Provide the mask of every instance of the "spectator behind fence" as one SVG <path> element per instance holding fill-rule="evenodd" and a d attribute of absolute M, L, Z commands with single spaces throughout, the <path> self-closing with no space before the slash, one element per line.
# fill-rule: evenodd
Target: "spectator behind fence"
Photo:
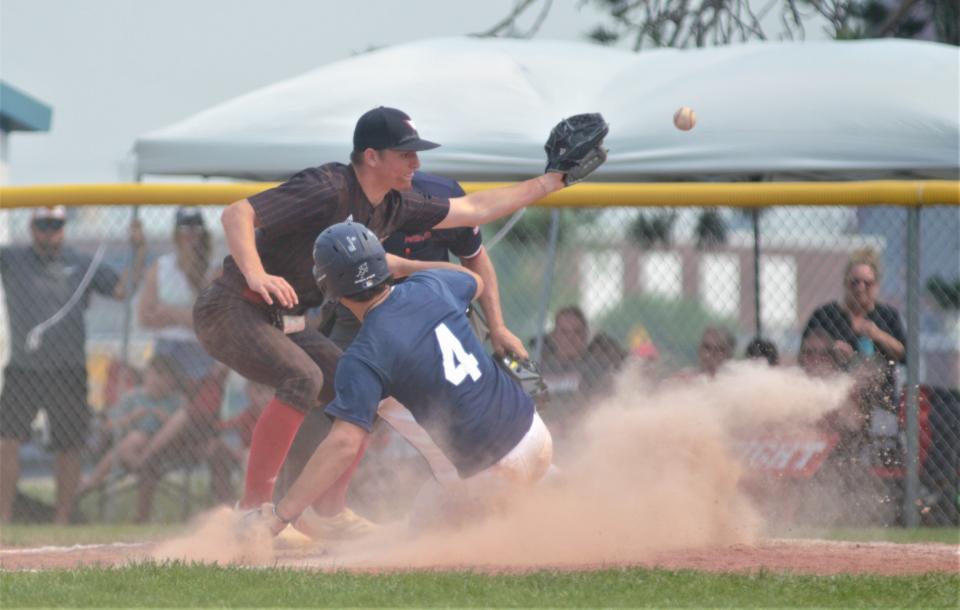
<path fill-rule="evenodd" d="M 733 357 L 736 347 L 736 339 L 732 332 L 724 328 L 712 326 L 708 326 L 703 332 L 698 350 L 699 366 L 700 373 L 704 374 L 711 378 L 715 377 L 720 368 Z"/>
<path fill-rule="evenodd" d="M 858 452 L 865 439 L 865 424 L 866 420 L 865 397 L 875 373 L 876 367 L 865 366 L 855 374 L 855 382 L 851 390 L 849 399 L 838 409 L 827 414 L 820 422 L 821 428 L 839 435 L 841 440 L 836 452 L 846 460 L 852 459 Z M 838 349 L 832 336 L 824 328 L 812 328 L 808 334 L 803 338 L 797 360 L 799 365 L 810 377 L 827 378 L 844 373 L 844 364 L 847 359 L 846 354 Z"/>
<path fill-rule="evenodd" d="M 142 326 L 155 330 L 154 353 L 172 358 L 176 362 L 177 382 L 187 398 L 183 405 L 150 440 L 146 447 L 132 465 L 140 474 L 141 501 L 137 511 L 137 522 L 149 521 L 152 504 L 152 490 L 167 471 L 181 467 L 188 467 L 206 460 L 211 470 L 211 491 L 219 501 L 231 500 L 229 465 L 218 460 L 208 460 L 207 446 L 216 436 L 227 370 L 207 354 L 197 339 L 193 328 L 192 309 L 198 293 L 213 279 L 210 263 L 211 251 L 211 238 L 199 209 L 195 207 L 180 207 L 175 214 L 173 235 L 174 251 L 158 258 L 148 271 L 140 300 L 139 315 Z"/>
<path fill-rule="evenodd" d="M 148 441 L 180 406 L 184 398 L 177 385 L 176 374 L 176 364 L 169 356 L 155 355 L 148 364 L 144 372 L 142 385 L 132 389 L 123 396 L 118 403 L 109 409 L 107 426 L 114 440 L 113 447 L 100 460 L 94 470 L 79 486 L 78 495 L 84 494 L 100 486 L 116 467 L 127 468 L 136 461 L 135 457 L 142 452 Z"/>
<path fill-rule="evenodd" d="M 210 280 L 211 239 L 199 209 L 194 207 L 181 207 L 176 212 L 173 235 L 174 251 L 160 256 L 147 271 L 139 305 L 139 322 L 144 327 L 154 331 L 154 353 L 173 358 L 179 365 L 178 381 L 185 395 L 193 397 L 209 374 L 215 362 L 202 348 L 193 330 L 192 307 L 198 293 Z"/>
<path fill-rule="evenodd" d="M 685 368 L 671 375 L 664 382 L 669 386 L 685 383 L 699 378 L 709 380 L 713 379 L 724 364 L 730 360 L 734 355 L 736 347 L 736 339 L 732 332 L 724 328 L 716 326 L 707 326 L 702 333 L 698 348 L 698 368 L 691 367 Z"/>
<path fill-rule="evenodd" d="M 613 379 L 627 357 L 627 352 L 614 337 L 604 332 L 597 332 L 588 345 L 585 362 L 583 381 L 583 393 L 591 398 L 611 394 L 614 388 Z"/>
<path fill-rule="evenodd" d="M 822 328 L 831 336 L 842 366 L 849 368 L 862 360 L 876 360 L 884 372 L 878 390 L 879 404 L 871 405 L 890 411 L 894 410 L 896 389 L 896 363 L 905 363 L 905 336 L 898 311 L 892 306 L 877 301 L 881 273 L 879 261 L 874 250 L 866 249 L 852 253 L 844 274 L 844 295 L 842 300 L 826 304 L 815 310 L 805 327 L 803 334 L 804 339 L 814 328 Z"/>
<path fill-rule="evenodd" d="M 173 470 L 185 468 L 191 469 L 205 462 L 209 469 L 210 492 L 218 503 L 227 503 L 234 500 L 230 484 L 232 463 L 221 453 L 212 453 L 208 450 L 210 441 L 218 434 L 219 413 L 208 414 L 207 410 L 214 404 L 219 410 L 224 383 L 229 370 L 216 364 L 194 397 L 186 397 L 184 405 L 177 410 L 150 439 L 142 453 L 132 461 L 131 466 L 139 476 L 139 490 L 136 523 L 150 522 L 155 489 L 165 474 Z"/>
<path fill-rule="evenodd" d="M 573 443 L 576 436 L 579 420 L 586 406 L 584 396 L 588 375 L 587 352 L 590 335 L 586 316 L 578 306 L 572 305 L 561 308 L 555 313 L 552 330 L 544 337 L 541 361 L 542 376 L 550 394 L 550 402 L 541 415 L 553 434 L 555 455 L 558 463 L 563 463 L 573 455 Z"/>
<path fill-rule="evenodd" d="M 715 326 L 708 326 L 700 337 L 700 346 L 697 350 L 697 355 L 700 360 L 700 372 L 709 377 L 716 377 L 720 367 L 732 358 L 734 352 L 737 348 L 737 340 L 729 330 Z"/>
<path fill-rule="evenodd" d="M 562 399 L 566 396 L 576 394 L 580 388 L 584 370 L 584 361 L 587 353 L 589 337 L 589 330 L 586 317 L 579 307 L 572 305 L 558 310 L 554 317 L 553 329 L 544 339 L 541 361 L 541 371 L 553 399 Z"/>
<path fill-rule="evenodd" d="M 118 360 L 111 360 L 108 366 L 102 392 L 102 408 L 95 413 L 92 432 L 87 447 L 87 456 L 97 460 L 112 449 L 114 439 L 109 417 L 110 411 L 130 389 L 140 386 L 143 382 L 143 372 L 136 367 Z"/>
<path fill-rule="evenodd" d="M 756 337 L 749 342 L 745 349 L 744 358 L 749 359 L 759 359 L 766 360 L 770 366 L 777 366 L 779 363 L 779 353 L 775 344 L 770 340 L 760 337 Z"/>
<path fill-rule="evenodd" d="M 128 271 L 118 274 L 108 266 L 101 264 L 102 250 L 92 258 L 64 245 L 65 207 L 52 207 L 33 210 L 30 225 L 31 245 L 0 247 L 0 271 L 7 302 L 11 356 L 4 373 L 4 381 L 0 404 L 0 523 L 9 523 L 20 472 L 19 446 L 30 438 L 31 424 L 39 409 L 44 409 L 50 428 L 50 449 L 55 453 L 56 523 L 68 524 L 81 471 L 80 449 L 86 444 L 91 415 L 87 400 L 86 331 L 83 313 L 89 305 L 91 291 L 116 299 L 127 298 Z M 141 224 L 135 220 L 130 225 L 129 238 L 135 249 L 129 276 L 135 285 L 142 275 L 145 251 Z"/>

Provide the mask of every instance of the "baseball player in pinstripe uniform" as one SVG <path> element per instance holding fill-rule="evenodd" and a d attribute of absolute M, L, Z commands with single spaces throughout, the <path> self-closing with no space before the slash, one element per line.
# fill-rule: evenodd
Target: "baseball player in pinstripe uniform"
<path fill-rule="evenodd" d="M 312 249 L 316 236 L 328 226 L 350 219 L 366 226 L 381 240 L 397 230 L 413 233 L 429 229 L 481 225 L 509 214 L 565 186 L 565 174 L 556 170 L 513 185 L 453 198 L 434 197 L 410 190 L 413 176 L 419 165 L 418 152 L 439 146 L 421 138 L 408 115 L 394 108 L 378 107 L 362 115 L 356 126 L 350 164 L 331 163 L 303 170 L 279 186 L 229 205 L 221 215 L 230 254 L 224 261 L 224 274 L 200 294 L 193 311 L 197 336 L 210 354 L 248 379 L 276 388 L 275 397 L 266 407 L 254 430 L 240 508 L 254 507 L 270 500 L 275 477 L 306 411 L 329 402 L 333 397 L 332 380 L 341 351 L 316 329 L 305 328 L 303 312 L 322 303 L 324 298 L 312 275 Z M 388 256 L 386 261 L 393 275 L 399 278 L 424 268 L 426 264 Z M 362 444 L 338 484 L 345 486 L 363 451 Z"/>

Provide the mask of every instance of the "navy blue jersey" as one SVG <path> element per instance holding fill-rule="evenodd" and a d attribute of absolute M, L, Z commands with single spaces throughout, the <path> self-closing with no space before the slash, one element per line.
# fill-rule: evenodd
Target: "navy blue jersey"
<path fill-rule="evenodd" d="M 446 229 L 428 229 L 418 232 L 395 231 L 383 243 L 384 249 L 389 253 L 409 259 L 424 261 L 449 261 L 449 252 L 460 258 L 471 258 L 478 253 L 482 245 L 482 238 L 478 226 Z M 464 196 L 465 192 L 455 180 L 417 171 L 414 176 L 412 183 L 414 191 L 434 197 L 448 199 Z"/>
<path fill-rule="evenodd" d="M 485 351 L 470 327 L 465 311 L 476 291 L 476 281 L 468 274 L 452 270 L 430 270 L 412 275 L 367 315 L 360 332 L 340 359 L 335 378 L 336 397 L 326 408 L 327 414 L 371 430 L 380 400 L 391 395 L 405 406 L 457 469 L 463 479 L 494 464 L 516 446 L 530 428 L 534 412 L 532 400 L 514 379 L 501 369 Z"/>

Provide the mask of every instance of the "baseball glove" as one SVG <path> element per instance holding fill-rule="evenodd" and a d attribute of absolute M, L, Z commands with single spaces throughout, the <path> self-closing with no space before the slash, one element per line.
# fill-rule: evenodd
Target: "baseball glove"
<path fill-rule="evenodd" d="M 529 359 L 521 359 L 512 353 L 502 356 L 495 356 L 496 360 L 501 367 L 509 373 L 534 400 L 538 407 L 544 407 L 549 401 L 548 390 L 537 365 Z"/>
<path fill-rule="evenodd" d="M 546 172 L 564 173 L 564 184 L 569 185 L 582 180 L 607 160 L 607 150 L 601 145 L 610 128 L 600 113 L 577 114 L 563 120 L 553 128 L 545 145 L 547 157 Z"/>

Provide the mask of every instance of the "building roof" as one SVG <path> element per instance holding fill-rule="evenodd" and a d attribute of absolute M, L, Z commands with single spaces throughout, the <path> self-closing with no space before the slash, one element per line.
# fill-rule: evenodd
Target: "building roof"
<path fill-rule="evenodd" d="M 52 108 L 35 98 L 5 82 L 0 81 L 0 130 L 7 132 L 16 131 L 49 131 L 52 113 Z"/>

